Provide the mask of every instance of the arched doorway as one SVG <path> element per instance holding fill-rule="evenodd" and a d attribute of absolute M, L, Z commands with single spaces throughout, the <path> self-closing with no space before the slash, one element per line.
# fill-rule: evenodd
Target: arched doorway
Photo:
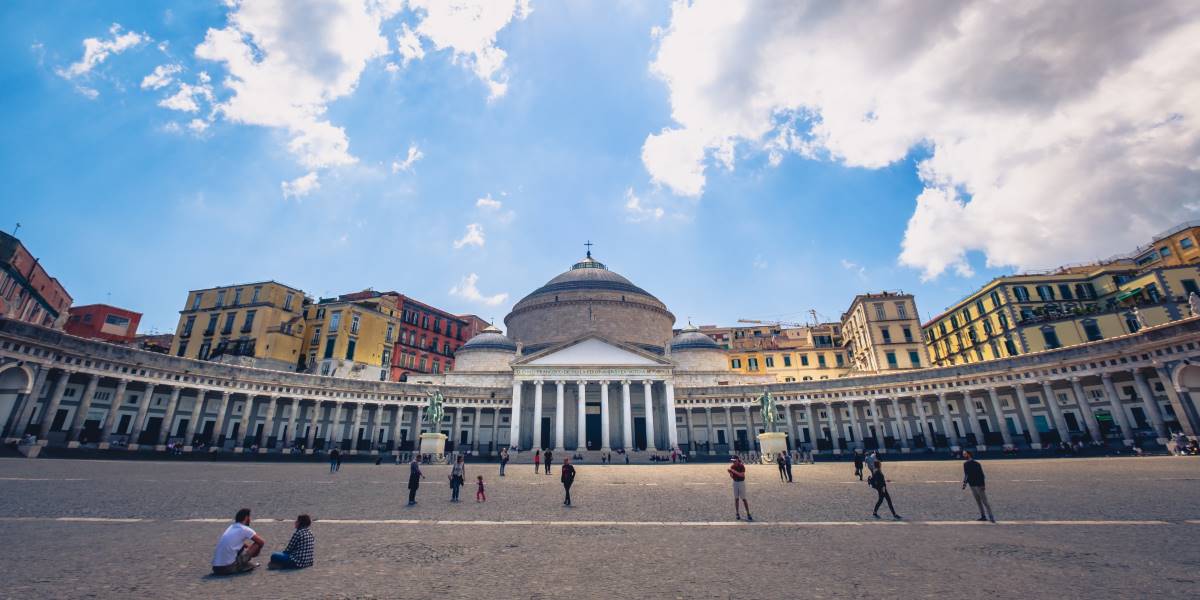
<path fill-rule="evenodd" d="M 1192 434 L 1200 433 L 1200 411 L 1197 406 L 1197 399 L 1200 399 L 1200 365 L 1185 363 L 1175 369 L 1172 383 L 1179 397 L 1179 402 L 1184 413 L 1183 417 L 1190 421 Z"/>
<path fill-rule="evenodd" d="M 29 396 L 33 391 L 34 374 L 32 369 L 27 365 L 12 362 L 0 366 L 0 427 L 7 436 L 17 436 L 24 432 L 16 431 L 21 425 L 16 422 L 19 418 L 18 412 L 22 404 L 20 400 Z"/>

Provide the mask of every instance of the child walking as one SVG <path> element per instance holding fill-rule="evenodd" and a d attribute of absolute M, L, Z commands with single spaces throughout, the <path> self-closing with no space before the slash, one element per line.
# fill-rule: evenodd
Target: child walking
<path fill-rule="evenodd" d="M 477 485 L 476 502 L 486 502 L 485 486 L 482 475 L 477 476 Z"/>

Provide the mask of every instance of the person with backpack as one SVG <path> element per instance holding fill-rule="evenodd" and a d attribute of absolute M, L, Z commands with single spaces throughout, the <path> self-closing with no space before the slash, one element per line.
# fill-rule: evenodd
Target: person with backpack
<path fill-rule="evenodd" d="M 560 469 L 560 479 L 564 487 L 565 493 L 564 506 L 570 506 L 572 505 L 570 490 L 575 478 L 576 472 L 574 467 L 570 463 L 570 458 L 564 458 L 563 463 Z M 547 468 L 547 473 L 550 471 Z"/>
<path fill-rule="evenodd" d="M 890 495 L 887 488 L 887 482 L 881 466 L 877 462 L 877 469 L 871 473 L 867 481 L 870 486 L 876 490 L 877 494 L 877 501 L 874 507 L 873 514 L 874 518 L 879 519 L 878 509 L 886 499 L 888 507 L 892 514 L 894 519 L 899 520 L 903 518 L 895 512 Z"/>

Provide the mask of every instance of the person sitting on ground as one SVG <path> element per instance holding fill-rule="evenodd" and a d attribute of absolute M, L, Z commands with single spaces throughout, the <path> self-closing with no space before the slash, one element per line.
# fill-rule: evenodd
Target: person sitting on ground
<path fill-rule="evenodd" d="M 265 544 L 265 540 L 249 527 L 251 511 L 247 508 L 242 508 L 235 514 L 235 522 L 228 527 L 221 536 L 215 548 L 212 563 L 212 572 L 217 575 L 228 575 L 251 571 L 259 565 L 251 560 L 258 555 Z"/>
<path fill-rule="evenodd" d="M 311 567 L 314 561 L 314 537 L 310 530 L 311 520 L 310 515 L 302 514 L 297 517 L 294 525 L 295 530 L 289 542 L 283 551 L 273 553 L 268 564 L 268 569 L 297 569 Z"/>

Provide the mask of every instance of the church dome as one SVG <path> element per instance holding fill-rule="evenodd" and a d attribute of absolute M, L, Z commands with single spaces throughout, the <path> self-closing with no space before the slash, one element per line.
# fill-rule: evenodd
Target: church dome
<path fill-rule="evenodd" d="M 509 335 L 515 341 L 524 344 L 526 352 L 534 352 L 554 344 L 569 341 L 588 333 L 594 333 L 618 342 L 628 343 L 661 354 L 671 337 L 674 317 L 659 299 L 594 258 L 589 250 L 587 256 L 520 300 L 504 319 Z"/>
<path fill-rule="evenodd" d="M 517 349 L 516 343 L 506 336 L 497 328 L 493 325 L 489 325 L 480 333 L 474 336 L 456 350 L 456 355 L 465 352 L 488 350 L 515 353 Z"/>
<path fill-rule="evenodd" d="M 490 325 L 481 332 L 471 338 L 455 351 L 454 371 L 466 373 L 471 372 L 486 372 L 505 371 L 510 369 L 510 363 L 516 355 L 517 349 L 516 343 L 506 336 L 495 326 Z"/>
<path fill-rule="evenodd" d="M 681 332 L 671 340 L 670 346 L 672 353 L 683 351 L 704 350 L 712 350 L 723 351 L 722 347 L 710 337 L 696 329 L 692 328 Z"/>

